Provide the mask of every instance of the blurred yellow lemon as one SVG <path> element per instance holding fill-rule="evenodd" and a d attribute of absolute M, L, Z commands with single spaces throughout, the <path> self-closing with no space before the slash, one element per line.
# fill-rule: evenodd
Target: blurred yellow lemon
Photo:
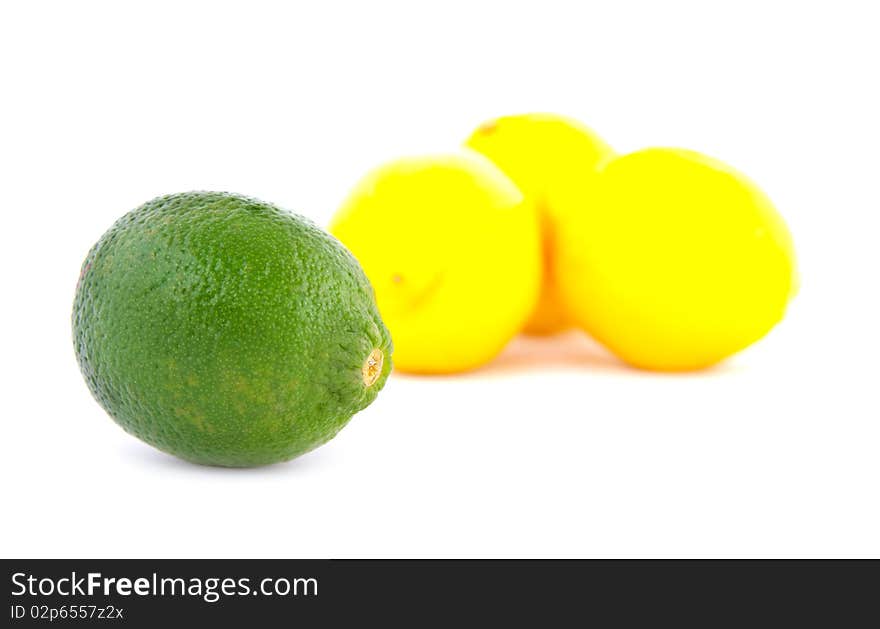
<path fill-rule="evenodd" d="M 557 234 L 565 212 L 582 210 L 568 206 L 557 207 L 548 200 L 553 196 L 564 197 L 568 188 L 582 186 L 585 178 L 589 177 L 601 163 L 613 155 L 612 149 L 590 129 L 575 120 L 552 114 L 524 114 L 502 117 L 483 124 L 466 141 L 466 146 L 487 156 L 507 174 L 537 208 L 541 225 L 542 239 L 543 279 L 539 300 L 524 329 L 529 334 L 551 334 L 570 327 L 560 301 L 555 257 Z"/>
<path fill-rule="evenodd" d="M 558 269 L 561 291 L 569 314 L 583 328 L 629 364 L 655 370 L 689 370 L 708 367 L 741 350 L 766 334 L 783 316 L 796 284 L 795 256 L 790 232 L 768 198 L 746 177 L 725 164 L 695 152 L 666 148 L 651 148 L 616 158 L 606 164 L 592 182 L 551 201 L 571 208 L 560 231 Z"/>
<path fill-rule="evenodd" d="M 346 245 L 362 265 L 373 286 L 381 314 L 393 337 L 395 367 L 404 371 L 426 373 L 450 373 L 476 368 L 491 360 L 521 328 L 534 307 L 538 294 L 541 270 L 539 233 L 536 214 L 517 187 L 489 160 L 473 152 L 399 159 L 375 170 L 358 183 L 331 222 L 330 231 Z"/>

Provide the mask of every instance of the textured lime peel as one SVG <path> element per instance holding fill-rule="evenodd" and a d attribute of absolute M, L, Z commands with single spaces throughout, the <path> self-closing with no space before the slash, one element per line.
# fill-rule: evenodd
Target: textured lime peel
<path fill-rule="evenodd" d="M 197 192 L 160 197 L 123 216 L 95 245 L 84 263 L 73 310 L 75 349 L 84 376 L 95 398 L 123 429 L 159 449 L 196 463 L 241 467 L 263 465 L 291 459 L 328 441 L 377 396 L 391 369 L 392 342 L 379 314 L 371 287 L 356 260 L 338 241 L 305 219 L 258 200 L 225 193 Z"/>
<path fill-rule="evenodd" d="M 362 369 L 362 374 L 364 385 L 369 387 L 376 383 L 382 373 L 382 369 L 384 362 L 384 355 L 380 348 L 374 348 L 364 363 Z"/>

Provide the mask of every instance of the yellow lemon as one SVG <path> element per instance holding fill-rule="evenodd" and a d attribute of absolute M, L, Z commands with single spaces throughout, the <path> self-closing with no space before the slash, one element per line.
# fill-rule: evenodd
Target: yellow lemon
<path fill-rule="evenodd" d="M 330 231 L 349 248 L 362 265 L 375 290 L 378 306 L 394 342 L 395 367 L 404 371 L 427 373 L 450 373 L 476 368 L 491 360 L 521 328 L 537 300 L 541 270 L 539 233 L 535 213 L 516 186 L 491 161 L 471 151 L 458 154 L 405 158 L 379 167 L 358 183 L 331 222 Z"/>
<path fill-rule="evenodd" d="M 592 183 L 553 201 L 585 210 L 568 212 L 558 243 L 560 287 L 568 312 L 583 328 L 629 364 L 655 370 L 693 370 L 713 365 L 764 336 L 783 316 L 796 285 L 795 255 L 789 230 L 767 197 L 748 178 L 725 164 L 695 152 L 666 148 L 651 148 L 610 160 Z"/>
<path fill-rule="evenodd" d="M 573 186 L 580 187 L 585 179 L 604 161 L 613 155 L 612 149 L 593 131 L 575 120 L 552 114 L 525 114 L 501 117 L 481 125 L 466 141 L 466 146 L 487 156 L 507 174 L 537 208 L 541 226 L 542 239 L 543 279 L 539 300 L 524 329 L 526 333 L 540 335 L 551 334 L 570 327 L 559 294 L 555 254 L 558 229 L 569 206 L 557 207 L 550 202 L 550 196 L 565 196 L 565 190 Z"/>

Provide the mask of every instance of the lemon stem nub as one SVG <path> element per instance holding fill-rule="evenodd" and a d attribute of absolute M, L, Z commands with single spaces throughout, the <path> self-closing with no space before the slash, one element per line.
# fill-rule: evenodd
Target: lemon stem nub
<path fill-rule="evenodd" d="M 384 354 L 379 348 L 375 348 L 367 358 L 362 367 L 362 376 L 365 387 L 372 386 L 378 379 L 382 372 L 384 358 Z"/>

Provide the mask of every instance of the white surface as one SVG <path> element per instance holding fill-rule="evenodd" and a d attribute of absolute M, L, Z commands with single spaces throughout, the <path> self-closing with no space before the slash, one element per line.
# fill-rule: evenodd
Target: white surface
<path fill-rule="evenodd" d="M 241 3 L 234 9 L 220 3 L 7 3 L 0 10 L 0 179 L 2 206 L 3 329 L 0 556 L 249 556 L 284 557 L 456 556 L 880 556 L 880 405 L 877 400 L 880 137 L 876 62 L 880 55 L 871 2 L 596 3 L 546 1 L 531 3 Z M 69 313 L 80 264 L 90 246 L 118 216 L 158 194 L 194 189 L 228 189 L 264 198 L 326 222 L 335 205 L 364 170 L 392 156 L 451 148 L 485 117 L 529 110 L 558 111 L 582 118 L 622 151 L 653 144 L 677 144 L 722 157 L 760 181 L 790 222 L 800 256 L 804 287 L 787 320 L 766 340 L 715 372 L 689 376 L 647 375 L 625 370 L 575 336 L 548 344 L 519 340 L 492 368 L 464 377 L 429 379 L 394 376 L 376 402 L 328 445 L 292 463 L 247 472 L 202 468 L 176 461 L 123 434 L 92 400 L 78 372 L 70 342 Z"/>

